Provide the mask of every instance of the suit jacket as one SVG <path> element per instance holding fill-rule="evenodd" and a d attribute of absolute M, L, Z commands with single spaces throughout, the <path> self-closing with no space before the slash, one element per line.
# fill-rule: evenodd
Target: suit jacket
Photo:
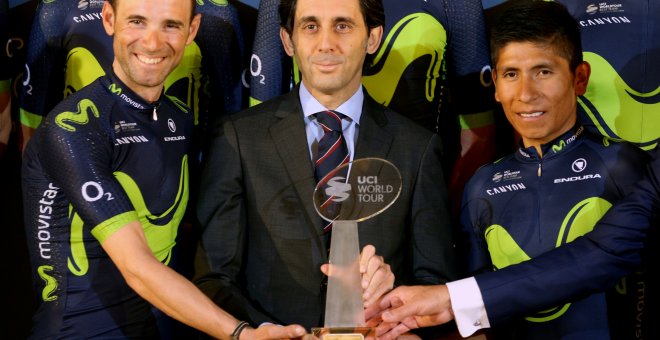
<path fill-rule="evenodd" d="M 324 276 L 318 268 L 327 261 L 327 251 L 322 232 L 322 221 L 313 207 L 312 199 L 315 186 L 314 171 L 307 143 L 302 111 L 297 90 L 234 115 L 216 128 L 203 174 L 197 214 L 203 227 L 202 242 L 210 272 L 197 281 L 201 289 L 224 309 L 256 326 L 264 322 L 284 324 L 298 323 L 308 328 L 322 326 L 325 296 Z M 441 168 L 441 145 L 438 137 L 400 115 L 378 104 L 365 94 L 354 159 L 376 157 L 387 159 L 399 168 L 403 179 L 402 192 L 397 201 L 383 213 L 358 224 L 360 245 L 372 244 L 391 267 L 398 284 L 437 284 L 455 278 L 454 254 L 451 228 L 448 215 L 444 177 Z"/>
<path fill-rule="evenodd" d="M 651 261 L 657 260 L 657 231 L 649 226 L 658 223 L 658 212 L 660 208 L 660 150 L 656 147 L 653 160 L 648 164 L 645 178 L 636 184 L 631 193 L 615 204 L 596 225 L 592 231 L 570 243 L 527 261 L 497 271 L 474 276 L 481 292 L 491 326 L 500 324 L 510 319 L 555 306 L 560 303 L 578 299 L 612 287 L 622 277 L 633 271 L 641 263 L 643 253 Z M 641 294 L 648 294 L 651 287 L 642 287 Z M 651 268 L 655 262 L 649 262 L 647 267 Z M 640 289 L 640 287 L 628 287 L 628 289 Z"/>

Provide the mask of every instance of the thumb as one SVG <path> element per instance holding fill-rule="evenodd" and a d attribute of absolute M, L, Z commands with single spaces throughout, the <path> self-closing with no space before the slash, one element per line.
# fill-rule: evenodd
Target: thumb
<path fill-rule="evenodd" d="M 328 264 L 324 264 L 322 265 L 321 265 L 320 269 L 324 275 L 329 276 L 330 265 Z"/>

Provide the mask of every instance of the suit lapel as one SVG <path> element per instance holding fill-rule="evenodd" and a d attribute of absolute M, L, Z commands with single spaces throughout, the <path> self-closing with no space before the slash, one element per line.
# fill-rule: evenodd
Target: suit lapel
<path fill-rule="evenodd" d="M 310 158 L 303 118 L 303 114 L 300 105 L 296 89 L 290 93 L 285 97 L 275 113 L 275 116 L 280 119 L 268 129 L 275 144 L 275 148 L 282 161 L 284 166 L 288 173 L 292 184 L 302 204 L 309 219 L 313 223 L 309 226 L 319 237 L 322 235 L 321 220 L 314 207 L 312 202 L 313 198 L 313 192 L 316 184 L 313 172 L 313 166 Z"/>
<path fill-rule="evenodd" d="M 358 138 L 356 146 L 356 153 L 353 160 L 368 157 L 387 158 L 394 137 L 387 131 L 383 128 L 388 124 L 388 120 L 384 113 L 385 108 L 375 102 L 365 91 L 365 95 L 362 114 L 360 120 Z"/>

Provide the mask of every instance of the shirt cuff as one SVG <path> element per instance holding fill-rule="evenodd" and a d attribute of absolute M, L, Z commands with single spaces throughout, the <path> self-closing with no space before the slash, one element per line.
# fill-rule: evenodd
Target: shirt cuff
<path fill-rule="evenodd" d="M 467 337 L 479 330 L 483 328 L 489 328 L 490 326 L 481 293 L 477 283 L 473 277 L 447 283 L 452 309 L 457 327 L 462 337 Z"/>

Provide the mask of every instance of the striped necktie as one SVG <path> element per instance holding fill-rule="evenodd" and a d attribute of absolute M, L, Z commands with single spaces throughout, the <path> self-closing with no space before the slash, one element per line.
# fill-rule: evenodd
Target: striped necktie
<path fill-rule="evenodd" d="M 318 142 L 317 158 L 315 161 L 315 177 L 318 184 L 325 176 L 339 166 L 349 162 L 349 155 L 346 143 L 343 137 L 342 130 L 342 120 L 345 116 L 338 112 L 327 110 L 315 114 L 316 118 L 323 130 L 324 134 Z M 347 167 L 336 173 L 333 177 L 340 176 L 345 178 L 347 173 Z M 326 197 L 326 201 L 321 206 L 329 204 L 332 197 Z M 330 222 L 323 229 L 327 232 L 332 227 Z M 326 181 L 330 178 L 325 178 Z"/>

